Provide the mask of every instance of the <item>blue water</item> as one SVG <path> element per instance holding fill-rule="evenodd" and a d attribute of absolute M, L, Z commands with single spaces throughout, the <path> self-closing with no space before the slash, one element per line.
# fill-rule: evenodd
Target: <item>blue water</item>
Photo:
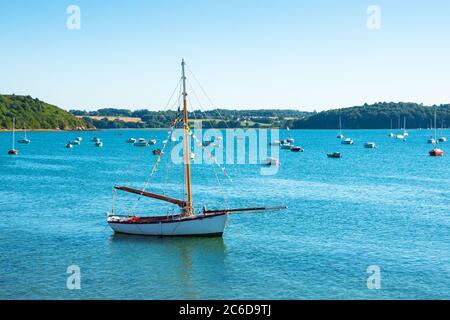
<path fill-rule="evenodd" d="M 147 179 L 155 160 L 150 148 L 136 148 L 124 142 L 129 137 L 154 137 L 161 141 L 166 135 L 166 131 L 107 131 L 92 133 L 30 133 L 31 145 L 19 145 L 20 155 L 16 157 L 5 155 L 10 146 L 11 133 L 0 133 L 0 299 L 289 299 L 450 299 L 450 145 L 443 145 L 446 155 L 441 158 L 429 158 L 428 131 L 411 131 L 407 142 L 387 138 L 388 131 L 346 131 L 355 141 L 355 146 L 341 146 L 334 131 L 290 131 L 297 143 L 305 148 L 304 154 L 282 150 L 280 156 L 282 165 L 277 175 L 261 177 L 258 165 L 227 165 L 232 182 L 225 178 L 215 166 L 193 165 L 193 185 L 195 203 L 213 208 L 288 204 L 289 210 L 268 214 L 231 216 L 224 238 L 149 238 L 114 234 L 105 223 L 106 213 L 111 209 L 113 184 L 125 184 L 138 187 Z M 150 181 L 148 189 L 177 197 L 183 196 L 181 167 L 163 161 L 157 173 Z M 163 214 L 172 207 L 156 201 L 120 194 L 116 200 L 116 209 L 125 212 Z M 68 265 L 78 265 L 81 269 L 81 290 L 68 290 L 66 286 Z M 367 268 L 372 264 L 381 268 L 381 290 L 367 289 Z M 70 150 L 63 148 L 66 141 L 77 136 L 85 138 L 80 146 Z M 106 143 L 103 149 L 95 148 L 90 140 L 94 134 Z M 327 159 L 326 152 L 342 151 L 343 159 Z M 377 150 L 364 149 L 362 145 L 368 141 L 377 142 Z M 221 188 L 214 173 L 218 175 Z"/>

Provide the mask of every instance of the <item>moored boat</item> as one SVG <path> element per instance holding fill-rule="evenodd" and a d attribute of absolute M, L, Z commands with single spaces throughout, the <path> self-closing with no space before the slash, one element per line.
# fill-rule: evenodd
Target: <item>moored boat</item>
<path fill-rule="evenodd" d="M 18 155 L 19 153 L 19 151 L 15 149 L 15 118 L 13 118 L 13 122 L 12 139 L 12 150 L 11 148 L 8 152 L 8 155 Z"/>
<path fill-rule="evenodd" d="M 341 143 L 341 144 L 346 145 L 353 145 L 354 143 L 354 141 L 352 139 L 348 138 L 344 139 Z"/>
<path fill-rule="evenodd" d="M 364 144 L 364 147 L 367 148 L 376 148 L 376 144 L 373 142 L 368 142 Z"/>
<path fill-rule="evenodd" d="M 292 146 L 290 150 L 293 152 L 304 152 L 304 149 L 302 147 L 298 146 Z"/>
<path fill-rule="evenodd" d="M 139 147 L 146 147 L 150 144 L 149 143 L 146 139 L 142 138 L 139 138 L 134 144 L 134 146 Z"/>
<path fill-rule="evenodd" d="M 136 139 L 134 138 L 130 138 L 125 142 L 133 144 L 136 142 Z"/>
<path fill-rule="evenodd" d="M 273 157 L 270 157 L 266 159 L 262 162 L 262 165 L 269 166 L 279 166 L 281 165 L 278 159 Z"/>
<path fill-rule="evenodd" d="M 334 153 L 329 153 L 327 154 L 328 158 L 342 158 L 342 154 L 338 152 L 332 152 Z"/>
<path fill-rule="evenodd" d="M 103 142 L 99 141 L 95 143 L 95 146 L 101 148 L 103 147 Z"/>

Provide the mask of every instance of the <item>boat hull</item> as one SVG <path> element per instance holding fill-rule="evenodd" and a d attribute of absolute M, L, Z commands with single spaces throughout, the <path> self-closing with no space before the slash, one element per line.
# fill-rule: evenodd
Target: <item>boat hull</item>
<path fill-rule="evenodd" d="M 215 214 L 217 215 L 212 215 L 189 217 L 181 217 L 170 219 L 163 219 L 146 221 L 146 219 L 131 222 L 123 221 L 108 221 L 109 226 L 117 233 L 148 236 L 198 236 L 219 237 L 223 235 L 227 220 L 227 214 Z"/>

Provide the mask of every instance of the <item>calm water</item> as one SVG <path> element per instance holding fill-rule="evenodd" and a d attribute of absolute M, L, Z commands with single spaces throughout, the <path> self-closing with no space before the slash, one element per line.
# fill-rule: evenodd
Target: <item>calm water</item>
<path fill-rule="evenodd" d="M 224 192 L 229 207 L 288 204 L 289 210 L 269 214 L 232 216 L 223 239 L 170 239 L 114 235 L 105 222 L 106 212 L 111 209 L 112 186 L 119 183 L 140 187 L 150 172 L 155 159 L 150 148 L 136 148 L 124 142 L 129 137 L 154 137 L 161 141 L 166 135 L 166 131 L 107 131 L 96 133 L 29 133 L 32 144 L 20 147 L 19 157 L 5 155 L 10 146 L 11 133 L 0 133 L 0 299 L 92 299 L 245 299 L 249 298 L 278 299 L 363 299 L 367 298 L 382 299 L 450 298 L 450 144 L 443 146 L 447 153 L 443 158 L 430 158 L 427 153 L 431 147 L 426 142 L 430 131 L 411 131 L 407 143 L 388 138 L 388 131 L 346 131 L 355 141 L 355 146 L 341 146 L 334 131 L 290 131 L 297 143 L 304 147 L 306 153 L 280 152 L 282 165 L 277 176 L 260 176 L 258 165 L 236 165 L 226 167 L 234 182 L 219 176 L 222 188 L 217 183 L 214 166 L 193 166 L 194 195 L 198 205 L 206 204 L 210 208 L 224 207 Z M 179 167 L 164 162 L 150 182 L 149 189 L 179 197 L 182 193 L 182 172 Z M 166 213 L 171 207 L 152 200 L 120 195 L 115 207 L 122 211 Z M 66 270 L 69 265 L 80 265 L 82 290 L 69 291 L 66 287 Z M 381 290 L 367 290 L 368 265 L 378 265 L 382 271 Z M 68 151 L 64 142 L 79 135 L 84 139 L 80 146 Z M 90 140 L 95 134 L 106 143 L 103 149 L 95 148 Z M 334 151 L 343 151 L 344 159 L 328 159 L 325 154 Z M 372 140 L 380 146 L 374 150 L 364 149 L 362 144 Z"/>

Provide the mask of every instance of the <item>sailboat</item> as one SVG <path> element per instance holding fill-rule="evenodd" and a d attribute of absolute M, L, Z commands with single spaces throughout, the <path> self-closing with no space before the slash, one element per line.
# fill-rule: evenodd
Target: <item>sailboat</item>
<path fill-rule="evenodd" d="M 293 144 L 295 140 L 293 140 L 295 139 L 291 137 L 289 133 L 289 136 L 287 140 L 287 142 L 292 144 L 292 142 Z M 287 125 L 287 130 L 290 134 L 290 129 Z"/>
<path fill-rule="evenodd" d="M 404 117 L 403 133 L 403 137 L 408 137 L 409 135 L 409 134 L 406 129 L 406 117 Z"/>
<path fill-rule="evenodd" d="M 394 133 L 392 131 L 393 127 L 392 122 L 392 118 L 390 121 L 390 125 L 391 131 L 389 135 L 390 139 L 391 138 L 395 137 Z"/>
<path fill-rule="evenodd" d="M 8 151 L 8 154 L 11 155 L 18 155 L 19 151 L 15 149 L 15 118 L 13 118 L 13 122 L 12 139 L 12 149 Z"/>
<path fill-rule="evenodd" d="M 28 144 L 32 141 L 27 138 L 27 133 L 25 125 L 24 127 L 24 138 L 18 141 L 18 143 L 24 144 Z"/>
<path fill-rule="evenodd" d="M 436 108 L 435 110 L 434 116 L 434 120 L 435 138 L 433 139 L 434 141 L 434 147 L 430 152 L 429 150 L 429 155 L 432 156 L 437 157 L 445 155 L 443 150 L 438 148 L 437 145 L 437 140 L 436 142 L 437 136 L 436 118 Z"/>
<path fill-rule="evenodd" d="M 339 134 L 337 136 L 338 139 L 343 139 L 344 137 L 344 135 L 342 133 L 342 128 L 341 117 L 339 117 Z"/>
<path fill-rule="evenodd" d="M 440 134 L 439 142 L 447 142 L 447 140 L 445 136 L 443 134 L 443 119 L 441 122 L 441 136 Z"/>
<path fill-rule="evenodd" d="M 114 208 L 107 218 L 107 223 L 115 232 L 135 235 L 158 236 L 223 236 L 229 214 L 274 211 L 284 209 L 287 207 L 259 208 L 248 208 L 207 210 L 205 206 L 199 213 L 195 213 L 192 193 L 190 155 L 190 130 L 188 124 L 188 117 L 185 66 L 184 59 L 181 64 L 182 71 L 181 74 L 182 92 L 183 110 L 179 112 L 173 124 L 182 123 L 184 132 L 183 141 L 184 175 L 185 199 L 177 199 L 163 195 L 136 189 L 125 186 L 115 186 L 114 191 L 121 191 L 170 203 L 177 206 L 181 210 L 179 214 L 159 216 L 123 216 L 117 214 Z"/>

